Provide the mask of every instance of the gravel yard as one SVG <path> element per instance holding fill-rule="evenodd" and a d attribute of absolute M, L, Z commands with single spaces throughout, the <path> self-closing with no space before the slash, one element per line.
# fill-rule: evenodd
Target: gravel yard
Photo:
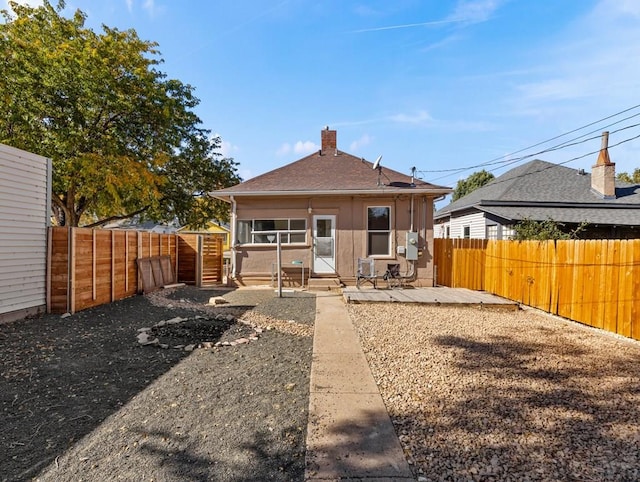
<path fill-rule="evenodd" d="M 54 314 L 0 326 L 0 481 L 28 480 L 59 481 L 147 480 L 166 481 L 212 480 L 221 481 L 273 480 L 286 481 L 303 479 L 315 297 L 304 292 L 277 299 L 273 290 L 204 291 L 189 286 L 122 300 L 62 318 Z M 137 338 L 143 327 L 159 344 L 142 346 Z M 206 306 L 210 296 L 222 295 L 230 304 Z M 224 342 L 225 346 L 184 350 L 188 347 Z"/>
<path fill-rule="evenodd" d="M 532 311 L 500 312 L 468 308 L 445 308 L 392 304 L 349 305 L 349 310 L 374 376 L 407 456 L 418 480 L 485 481 L 571 480 L 580 481 L 634 481 L 640 479 L 640 343 L 625 339 Z"/>

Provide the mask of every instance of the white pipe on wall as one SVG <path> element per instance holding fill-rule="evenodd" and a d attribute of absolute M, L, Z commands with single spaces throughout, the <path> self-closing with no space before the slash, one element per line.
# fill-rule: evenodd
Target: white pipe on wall
<path fill-rule="evenodd" d="M 236 253 L 237 231 L 237 217 L 236 213 L 237 205 L 234 196 L 230 196 L 231 204 L 232 207 L 231 212 L 231 234 L 230 232 L 231 240 L 231 275 L 232 279 L 236 279 Z"/>

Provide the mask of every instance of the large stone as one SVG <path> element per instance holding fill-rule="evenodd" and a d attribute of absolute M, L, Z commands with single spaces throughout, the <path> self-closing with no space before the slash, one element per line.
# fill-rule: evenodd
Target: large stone
<path fill-rule="evenodd" d="M 165 321 L 164 323 L 167 324 L 177 324 L 188 320 L 188 318 L 175 317 L 175 318 L 170 319 Z"/>
<path fill-rule="evenodd" d="M 226 304 L 229 302 L 225 298 L 221 296 L 216 296 L 218 297 L 211 297 L 209 300 L 209 305 L 217 305 Z"/>

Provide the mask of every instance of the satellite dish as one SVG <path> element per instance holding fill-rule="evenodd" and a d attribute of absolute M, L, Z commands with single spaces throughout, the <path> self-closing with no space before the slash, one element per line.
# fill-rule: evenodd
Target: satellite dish
<path fill-rule="evenodd" d="M 378 169 L 380 167 L 380 163 L 382 158 L 382 155 L 380 155 L 373 164 L 372 169 Z"/>

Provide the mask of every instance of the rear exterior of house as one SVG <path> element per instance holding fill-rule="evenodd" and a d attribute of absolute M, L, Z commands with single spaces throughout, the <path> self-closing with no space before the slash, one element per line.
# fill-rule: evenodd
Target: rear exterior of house
<path fill-rule="evenodd" d="M 43 312 L 46 308 L 47 240 L 47 229 L 50 223 L 50 207 L 51 161 L 41 156 L 0 144 L 0 322 L 18 319 L 28 315 Z"/>
<path fill-rule="evenodd" d="M 322 147 L 318 152 L 285 166 L 230 188 L 212 194 L 231 203 L 231 230 L 233 242 L 231 248 L 231 278 L 238 285 L 268 284 L 273 281 L 277 257 L 277 237 L 281 240 L 282 265 L 286 283 L 295 286 L 304 283 L 355 284 L 358 258 L 374 258 L 378 273 L 382 276 L 389 264 L 400 264 L 400 273 L 416 286 L 433 286 L 433 213 L 434 199 L 450 192 L 449 188 L 430 184 L 380 166 L 338 150 L 336 132 L 325 128 L 322 132 Z"/>

